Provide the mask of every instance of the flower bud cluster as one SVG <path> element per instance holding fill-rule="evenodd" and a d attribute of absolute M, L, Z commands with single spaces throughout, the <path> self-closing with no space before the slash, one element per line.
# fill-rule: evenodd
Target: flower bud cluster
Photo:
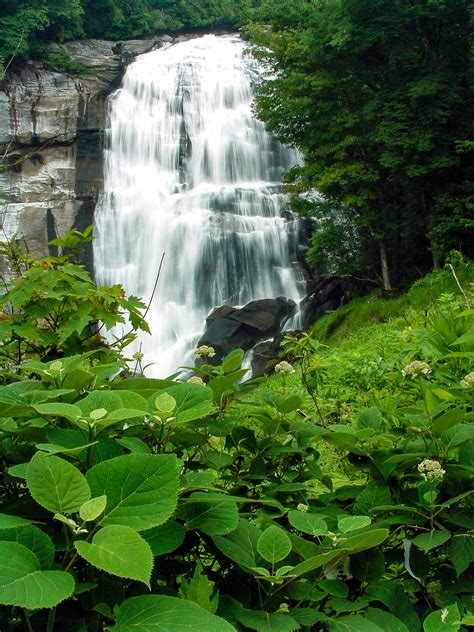
<path fill-rule="evenodd" d="M 285 374 L 290 374 L 295 373 L 295 371 L 292 365 L 286 361 L 282 361 L 276 365 L 275 368 L 275 372 L 279 372 Z"/>
<path fill-rule="evenodd" d="M 198 357 L 213 357 L 216 355 L 213 347 L 205 345 L 203 345 L 194 350 L 194 354 Z"/>
<path fill-rule="evenodd" d="M 403 377 L 413 377 L 421 375 L 429 376 L 431 374 L 432 370 L 429 365 L 425 362 L 416 360 L 410 363 L 403 368 L 402 373 Z"/>
<path fill-rule="evenodd" d="M 461 387 L 465 389 L 469 389 L 474 387 L 474 371 L 464 376 L 460 383 Z"/>
<path fill-rule="evenodd" d="M 186 383 L 189 384 L 194 384 L 202 386 L 205 386 L 205 384 L 203 380 L 199 376 L 195 375 L 194 375 L 188 379 Z"/>
<path fill-rule="evenodd" d="M 437 479 L 442 479 L 445 473 L 446 473 L 439 462 L 434 460 L 424 459 L 418 466 L 418 470 L 421 476 L 424 480 L 429 481 Z"/>

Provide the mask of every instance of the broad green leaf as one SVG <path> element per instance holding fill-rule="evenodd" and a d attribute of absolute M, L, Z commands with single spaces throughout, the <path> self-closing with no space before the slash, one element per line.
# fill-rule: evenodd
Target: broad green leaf
<path fill-rule="evenodd" d="M 347 533 L 359 529 L 363 528 L 371 524 L 371 519 L 367 516 L 351 516 L 342 518 L 338 522 L 338 529 L 343 533 Z"/>
<path fill-rule="evenodd" d="M 28 520 L 12 515 L 0 513 L 0 531 L 4 529 L 9 529 L 24 526 L 31 524 L 32 523 Z"/>
<path fill-rule="evenodd" d="M 389 534 L 389 529 L 376 529 L 374 530 L 368 531 L 351 537 L 339 543 L 338 548 L 344 550 L 354 553 L 378 546 L 385 541 Z"/>
<path fill-rule="evenodd" d="M 184 423 L 205 417 L 215 409 L 212 400 L 212 392 L 209 388 L 191 384 L 175 384 L 172 387 L 166 388 L 165 394 L 175 399 L 176 405 L 172 412 L 175 419 L 175 423 Z M 155 399 L 162 394 L 158 393 L 148 400 L 151 411 L 155 410 Z"/>
<path fill-rule="evenodd" d="M 28 467 L 28 463 L 22 463 L 17 465 L 9 467 L 8 469 L 8 473 L 9 475 L 17 478 L 24 479 L 26 480 L 27 469 Z"/>
<path fill-rule="evenodd" d="M 353 511 L 366 516 L 374 507 L 382 505 L 388 505 L 392 504 L 391 492 L 389 487 L 386 483 L 380 482 L 371 482 L 356 497 L 356 503 L 354 504 Z"/>
<path fill-rule="evenodd" d="M 343 616 L 336 619 L 331 619 L 328 623 L 330 632 L 386 632 L 384 628 L 378 625 L 372 621 L 360 615 L 350 615 L 348 616 Z"/>
<path fill-rule="evenodd" d="M 470 441 L 474 438 L 474 426 L 466 424 L 457 424 L 444 431 L 441 435 L 441 439 L 446 446 L 447 450 L 455 448 L 461 445 L 465 442 Z"/>
<path fill-rule="evenodd" d="M 141 535 L 147 541 L 150 546 L 154 557 L 175 551 L 183 542 L 185 537 L 186 531 L 183 525 L 175 521 L 169 521 L 164 524 L 142 532 Z"/>
<path fill-rule="evenodd" d="M 273 564 L 284 559 L 288 556 L 292 549 L 291 540 L 282 528 L 272 525 L 265 530 L 260 537 L 257 543 L 257 550 L 261 557 L 273 565 Z"/>
<path fill-rule="evenodd" d="M 0 541 L 0 558 L 2 562 L 0 566 L 0 604 L 7 605 L 13 605 L 30 610 L 53 607 L 73 594 L 75 583 L 71 574 L 63 571 L 40 571 L 40 563 L 36 555 L 23 545 L 15 542 L 6 542 Z"/>
<path fill-rule="evenodd" d="M 133 437 L 124 437 L 126 438 L 117 439 L 117 443 L 126 449 L 133 453 L 144 454 L 150 454 L 151 450 L 145 442 L 137 438 Z"/>
<path fill-rule="evenodd" d="M 168 416 L 172 414 L 176 407 L 177 402 L 172 396 L 165 392 L 157 396 L 154 401 L 154 407 L 160 416 L 164 415 Z"/>
<path fill-rule="evenodd" d="M 79 555 L 95 567 L 117 576 L 140 581 L 150 587 L 150 578 L 153 565 L 153 556 L 149 544 L 134 530 L 125 526 L 112 525 L 104 527 L 94 535 L 91 543 L 84 541 L 76 541 L 75 546 Z"/>
<path fill-rule="evenodd" d="M 86 480 L 79 470 L 67 461 L 55 456 L 47 456 L 38 451 L 29 463 L 27 470 L 27 485 L 30 492 L 35 501 L 53 513 L 72 513 L 78 511 L 82 504 L 90 499 L 90 490 Z"/>
<path fill-rule="evenodd" d="M 311 557 L 294 567 L 292 575 L 299 576 L 307 573 L 327 565 L 327 564 L 337 566 L 338 562 L 343 559 L 344 555 L 340 551 L 335 550 Z M 331 564 L 336 559 L 339 561 Z"/>
<path fill-rule="evenodd" d="M 449 558 L 452 562 L 458 577 L 467 569 L 474 560 L 474 536 L 466 534 L 467 535 L 457 535 L 453 537 L 448 550 L 448 554 Z"/>
<path fill-rule="evenodd" d="M 283 414 L 287 414 L 292 412 L 301 407 L 302 404 L 300 396 L 294 395 L 287 398 L 280 402 L 277 407 L 278 412 Z"/>
<path fill-rule="evenodd" d="M 41 568 L 46 569 L 50 568 L 53 562 L 55 550 L 53 542 L 49 536 L 36 526 L 31 524 L 27 524 L 19 526 L 5 529 L 0 529 L 0 541 L 5 541 L 16 542 L 23 545 L 35 554 L 40 562 Z"/>
<path fill-rule="evenodd" d="M 376 624 L 385 632 L 410 632 L 407 626 L 398 618 L 392 614 L 382 609 L 369 607 L 365 612 L 364 616 L 371 621 Z"/>
<path fill-rule="evenodd" d="M 329 594 L 339 598 L 347 598 L 349 595 L 349 590 L 347 585 L 344 581 L 337 579 L 323 579 L 318 582 L 318 588 Z"/>
<path fill-rule="evenodd" d="M 449 540 L 451 536 L 450 532 L 438 530 L 434 530 L 429 532 L 418 535 L 413 538 L 413 543 L 419 548 L 426 552 L 443 544 Z"/>
<path fill-rule="evenodd" d="M 365 583 L 379 580 L 384 576 L 385 568 L 385 557 L 383 551 L 379 548 L 376 548 L 356 554 L 352 554 L 350 557 L 350 567 L 353 574 L 358 580 Z"/>
<path fill-rule="evenodd" d="M 328 531 L 327 523 L 317 515 L 295 510 L 288 511 L 288 520 L 293 527 L 304 533 L 314 536 L 326 535 Z"/>
<path fill-rule="evenodd" d="M 114 632 L 223 632 L 236 632 L 235 628 L 224 619 L 208 612 L 193 602 L 173 597 L 157 595 L 146 595 L 129 599 L 122 603 L 117 614 L 116 625 L 111 628 Z"/>
<path fill-rule="evenodd" d="M 225 535 L 233 531 L 237 526 L 239 518 L 238 509 L 234 500 L 228 498 L 224 495 L 212 494 L 208 494 L 204 492 L 197 492 L 192 494 L 179 509 L 179 515 L 186 520 L 186 528 L 189 530 L 199 530 L 211 536 Z"/>
<path fill-rule="evenodd" d="M 258 611 L 242 610 L 238 616 L 238 621 L 246 627 L 259 632 L 293 632 L 299 629 L 300 625 L 294 618 L 287 614 L 277 613 L 270 613 L 263 611 Z"/>
<path fill-rule="evenodd" d="M 458 408 L 450 409 L 442 414 L 433 421 L 432 425 L 432 429 L 435 434 L 439 436 L 446 430 L 450 428 L 455 425 L 459 424 L 462 420 L 465 414 L 465 410 L 461 407 L 456 407 Z"/>
<path fill-rule="evenodd" d="M 94 445 L 98 442 L 93 442 L 95 443 L 91 443 L 72 448 L 68 448 L 63 446 L 50 443 L 40 443 L 36 444 L 36 448 L 40 450 L 49 454 L 64 454 L 72 456 L 79 456 L 83 452 L 93 445 Z"/>
<path fill-rule="evenodd" d="M 214 589 L 214 582 L 210 581 L 203 571 L 202 565 L 198 563 L 195 568 L 193 576 L 189 581 L 182 577 L 179 591 L 179 595 L 182 599 L 194 602 L 206 610 L 214 614 L 217 609 L 219 596 L 217 591 L 213 597 Z"/>
<path fill-rule="evenodd" d="M 262 533 L 259 528 L 254 525 L 247 520 L 241 519 L 238 524 L 237 528 L 225 537 L 219 536 L 213 536 L 214 543 L 221 552 L 236 563 L 246 568 L 251 568 L 259 565 L 260 561 L 257 549 L 257 543 Z"/>
<path fill-rule="evenodd" d="M 427 616 L 423 623 L 423 632 L 457 632 L 460 628 L 460 615 L 458 607 L 455 603 L 444 608 L 435 611 Z"/>
<path fill-rule="evenodd" d="M 117 390 L 113 393 L 118 396 L 121 400 L 122 408 L 140 410 L 144 412 L 148 412 L 148 408 L 147 401 L 143 396 L 137 393 L 130 391 L 121 390 Z"/>
<path fill-rule="evenodd" d="M 409 598 L 401 586 L 396 582 L 388 580 L 380 580 L 369 584 L 366 589 L 367 594 L 373 596 L 379 601 L 389 608 L 390 612 L 401 620 L 407 627 L 411 631 L 420 631 L 421 624 L 417 614 Z"/>
<path fill-rule="evenodd" d="M 131 454 L 107 460 L 94 467 L 86 474 L 93 496 L 107 495 L 107 503 L 105 511 L 100 523 L 104 525 L 121 525 L 130 527 L 138 531 L 149 529 L 164 523 L 173 513 L 176 507 L 178 491 L 179 467 L 175 455 L 157 455 Z"/>
<path fill-rule="evenodd" d="M 223 359 L 221 367 L 224 374 L 240 369 L 245 353 L 242 349 L 234 349 Z"/>
<path fill-rule="evenodd" d="M 85 503 L 81 506 L 79 512 L 80 518 L 84 521 L 92 521 L 99 517 L 103 512 L 106 506 L 107 499 L 105 495 L 104 495 L 91 499 Z"/>
<path fill-rule="evenodd" d="M 474 342 L 474 328 L 471 328 L 471 329 L 456 339 L 450 346 L 455 346 Z"/>
<path fill-rule="evenodd" d="M 81 410 L 78 406 L 64 403 L 51 403 L 49 404 L 41 404 L 33 405 L 32 409 L 40 415 L 48 417 L 62 417 L 71 421 L 77 420 L 81 415 Z"/>
<path fill-rule="evenodd" d="M 118 409 L 122 408 L 122 402 L 119 396 L 109 391 L 99 390 L 101 391 L 92 391 L 84 398 L 76 403 L 76 406 L 80 408 L 81 415 L 85 417 L 89 417 L 93 411 L 104 409 L 108 414 Z"/>

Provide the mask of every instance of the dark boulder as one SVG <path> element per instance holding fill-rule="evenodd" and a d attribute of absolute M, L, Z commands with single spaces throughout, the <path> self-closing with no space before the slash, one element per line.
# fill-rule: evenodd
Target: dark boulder
<path fill-rule="evenodd" d="M 295 302 L 284 297 L 278 297 L 274 299 L 265 299 L 253 301 L 241 308 L 235 308 L 228 306 L 222 306 L 213 311 L 206 320 L 207 327 L 205 332 L 199 341 L 198 346 L 207 345 L 214 348 L 216 355 L 213 359 L 218 364 L 225 355 L 234 349 L 240 348 L 246 351 L 252 348 L 259 342 L 275 336 L 280 332 L 288 318 L 294 313 L 296 306 Z"/>
<path fill-rule="evenodd" d="M 306 329 L 319 318 L 330 311 L 336 310 L 344 304 L 345 298 L 345 291 L 339 278 L 330 276 L 326 277 L 318 277 L 312 290 L 303 300 L 300 305 L 303 316 L 302 329 Z"/>

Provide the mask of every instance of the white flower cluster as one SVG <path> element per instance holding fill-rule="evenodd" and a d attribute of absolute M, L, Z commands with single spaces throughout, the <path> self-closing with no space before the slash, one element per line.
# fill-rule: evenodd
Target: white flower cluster
<path fill-rule="evenodd" d="M 292 365 L 286 361 L 282 361 L 276 365 L 275 368 L 275 372 L 279 372 L 285 374 L 290 374 L 295 373 L 295 371 Z"/>
<path fill-rule="evenodd" d="M 187 380 L 187 384 L 194 384 L 202 386 L 206 386 L 205 385 L 204 381 L 199 377 L 200 376 L 194 375 Z"/>
<path fill-rule="evenodd" d="M 474 387 L 474 371 L 464 376 L 460 383 L 461 387 L 465 389 L 469 389 Z"/>
<path fill-rule="evenodd" d="M 213 347 L 205 345 L 203 345 L 194 350 L 194 354 L 198 357 L 213 357 L 216 355 Z"/>
<path fill-rule="evenodd" d="M 138 362 L 139 362 L 143 359 L 144 355 L 144 354 L 140 352 L 137 352 L 133 354 L 132 358 Z"/>
<path fill-rule="evenodd" d="M 300 502 L 297 506 L 297 510 L 302 512 L 306 513 L 310 510 L 309 509 L 308 505 L 301 503 Z"/>
<path fill-rule="evenodd" d="M 432 371 L 429 365 L 425 362 L 416 360 L 410 363 L 403 368 L 402 373 L 403 377 L 412 377 L 416 376 L 421 375 L 429 376 Z"/>
<path fill-rule="evenodd" d="M 418 466 L 418 470 L 421 476 L 424 480 L 429 481 L 437 479 L 442 479 L 446 472 L 438 461 L 428 459 L 424 459 Z"/>

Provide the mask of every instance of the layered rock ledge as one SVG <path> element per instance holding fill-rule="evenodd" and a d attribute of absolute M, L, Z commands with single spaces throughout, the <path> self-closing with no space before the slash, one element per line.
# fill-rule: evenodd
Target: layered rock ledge
<path fill-rule="evenodd" d="M 63 45 L 72 60 L 83 66 L 83 72 L 74 75 L 49 69 L 40 63 L 29 62 L 22 68 L 10 72 L 0 86 L 0 173 L 1 225 L 3 236 L 16 235 L 27 242 L 29 250 L 35 257 L 48 255 L 48 241 L 58 235 L 63 235 L 73 227 L 83 228 L 92 222 L 94 209 L 102 186 L 103 141 L 107 122 L 107 96 L 119 86 L 126 65 L 138 55 L 171 41 L 169 35 L 156 38 L 118 42 L 99 40 L 72 41 Z"/>

